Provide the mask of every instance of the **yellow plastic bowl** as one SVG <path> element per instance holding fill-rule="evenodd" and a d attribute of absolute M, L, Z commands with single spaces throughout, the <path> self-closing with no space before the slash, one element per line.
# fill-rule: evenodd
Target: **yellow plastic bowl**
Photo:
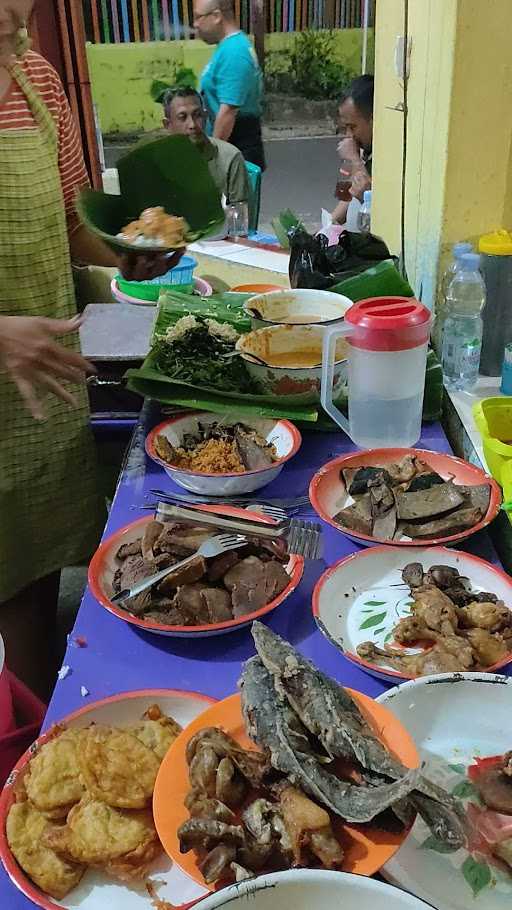
<path fill-rule="evenodd" d="M 512 461 L 512 397 L 491 397 L 483 400 L 473 406 L 473 414 L 476 425 L 482 437 L 484 453 L 489 470 L 494 479 L 503 487 L 505 466 Z"/>

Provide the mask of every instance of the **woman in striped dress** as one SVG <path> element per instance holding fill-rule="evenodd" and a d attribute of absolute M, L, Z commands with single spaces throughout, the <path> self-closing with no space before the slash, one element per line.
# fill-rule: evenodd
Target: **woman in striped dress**
<path fill-rule="evenodd" d="M 32 0 L 0 0 L 0 366 L 11 368 L 11 374 L 0 371 L 0 633 L 5 641 L 8 666 L 37 692 L 48 695 L 55 672 L 55 617 L 61 568 L 86 560 L 98 540 L 102 515 L 95 478 L 94 450 L 89 425 L 88 402 L 76 330 L 71 258 L 97 265 L 117 265 L 112 253 L 82 227 L 75 212 L 75 193 L 88 182 L 77 130 L 57 72 L 42 58 L 29 50 L 24 23 L 31 13 Z M 60 373 L 75 382 L 64 390 L 64 397 L 74 396 L 71 408 L 54 386 L 56 352 L 65 348 L 67 360 Z M 24 405 L 33 378 L 38 382 L 43 420 L 35 421 Z M 138 259 L 135 272 L 128 263 L 128 276 L 136 280 L 165 271 L 163 265 Z M 16 343 L 5 329 L 12 328 L 12 316 L 24 319 L 26 346 L 16 356 Z M 40 344 L 39 373 L 26 359 Z M 65 320 L 67 332 L 56 346 L 55 337 L 59 324 L 53 320 Z"/>

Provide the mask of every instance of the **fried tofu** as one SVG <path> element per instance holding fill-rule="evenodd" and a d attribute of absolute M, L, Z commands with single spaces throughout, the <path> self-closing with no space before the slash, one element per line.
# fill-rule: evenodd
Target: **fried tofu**
<path fill-rule="evenodd" d="M 131 809 L 142 809 L 151 804 L 154 786 L 160 762 L 155 753 L 138 738 L 128 731 L 99 725 L 93 725 L 79 733 L 78 761 L 84 783 L 91 795 L 113 807 Z"/>
<path fill-rule="evenodd" d="M 153 820 L 151 810 L 127 810 L 117 809 L 86 795 L 70 812 L 65 826 L 49 826 L 43 837 L 44 843 L 60 856 L 69 861 L 82 863 L 89 866 L 105 868 L 118 860 L 120 865 L 131 866 L 136 874 L 145 868 L 161 850 Z"/>
<path fill-rule="evenodd" d="M 80 778 L 77 755 L 78 730 L 68 729 L 61 732 L 54 738 L 44 744 L 31 761 L 25 781 L 27 795 L 34 807 L 51 819 L 65 818 L 70 808 L 80 800 L 84 792 L 84 788 Z"/>
<path fill-rule="evenodd" d="M 55 899 L 62 899 L 78 884 L 84 872 L 84 867 L 59 855 L 44 842 L 45 835 L 58 826 L 53 825 L 27 801 L 13 804 L 7 817 L 6 830 L 8 844 L 19 865 L 40 889 Z"/>
<path fill-rule="evenodd" d="M 126 729 L 135 736 L 152 751 L 154 752 L 158 759 L 162 760 L 166 754 L 170 746 L 178 736 L 182 729 L 178 723 L 172 718 L 162 714 L 156 705 L 150 708 L 146 713 L 140 723 Z"/>

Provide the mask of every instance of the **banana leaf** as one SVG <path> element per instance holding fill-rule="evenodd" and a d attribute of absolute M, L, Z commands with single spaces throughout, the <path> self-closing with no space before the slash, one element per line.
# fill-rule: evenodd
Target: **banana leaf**
<path fill-rule="evenodd" d="M 392 260 L 384 260 L 358 274 L 343 280 L 328 289 L 331 292 L 338 293 L 347 297 L 354 302 L 376 296 L 397 296 L 414 297 L 414 292 L 408 283 L 401 276 Z"/>
<path fill-rule="evenodd" d="M 277 216 L 271 221 L 272 226 L 279 241 L 280 245 L 283 249 L 290 249 L 290 244 L 288 235 L 291 230 L 298 229 L 305 229 L 303 224 L 297 215 L 294 214 L 291 209 L 286 209 Z"/>
<path fill-rule="evenodd" d="M 158 311 L 154 325 L 152 341 L 165 335 L 167 330 L 182 317 L 190 314 L 214 319 L 219 322 L 229 323 L 241 334 L 251 331 L 251 320 L 242 307 L 244 302 L 250 298 L 251 294 L 227 292 L 213 295 L 209 298 L 193 296 L 177 291 L 166 290 L 160 293 L 158 305 Z"/>
<path fill-rule="evenodd" d="M 215 393 L 209 390 L 201 390 L 171 381 L 163 382 L 160 373 L 157 379 L 151 378 L 150 374 L 143 375 L 142 371 L 130 370 L 126 373 L 128 389 L 141 395 L 158 401 L 164 405 L 177 405 L 181 407 L 209 411 L 215 413 L 234 413 L 247 416 L 258 416 L 278 419 L 283 418 L 298 422 L 304 422 L 309 426 L 317 420 L 319 410 L 313 405 L 298 407 L 286 406 L 276 400 L 255 399 L 248 396 L 228 396 L 224 393 Z"/>
<path fill-rule="evenodd" d="M 120 195 L 113 195 L 89 189 L 82 190 L 77 201 L 78 212 L 85 225 L 111 248 L 118 252 L 148 252 L 143 248 L 136 248 L 116 237 L 126 223 L 138 218 L 145 208 L 162 205 L 167 213 L 184 217 L 190 227 L 185 240 L 192 241 L 218 231 L 224 222 L 224 215 L 219 194 L 204 158 L 191 141 L 185 136 L 168 136 L 151 142 L 143 142 L 119 160 L 117 166 L 119 175 Z"/>

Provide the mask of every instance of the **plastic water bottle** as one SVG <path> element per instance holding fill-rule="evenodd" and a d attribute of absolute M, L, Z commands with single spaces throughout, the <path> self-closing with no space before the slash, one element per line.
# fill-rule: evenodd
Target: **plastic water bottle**
<path fill-rule="evenodd" d="M 486 299 L 485 283 L 479 270 L 480 256 L 474 253 L 466 253 L 461 256 L 458 267 L 448 287 L 446 295 L 446 316 L 444 324 L 442 352 L 442 362 L 445 386 L 449 390 L 466 391 L 472 389 L 477 382 L 482 342 L 483 326 L 481 315 Z"/>
<path fill-rule="evenodd" d="M 372 190 L 365 190 L 363 196 L 363 202 L 358 215 L 358 228 L 361 233 L 369 233 L 371 229 L 371 210 Z"/>
<path fill-rule="evenodd" d="M 456 272 L 459 267 L 461 258 L 464 254 L 473 252 L 473 247 L 471 243 L 467 242 L 458 242 L 453 245 L 452 250 L 452 259 L 442 275 L 440 286 L 440 293 L 436 310 L 436 316 L 433 331 L 433 341 L 435 349 L 438 351 L 442 348 L 442 341 L 444 321 L 448 311 L 446 300 L 447 290 Z"/>
<path fill-rule="evenodd" d="M 458 242 L 453 245 L 452 250 L 452 260 L 444 272 L 441 283 L 441 289 L 444 302 L 445 301 L 448 288 L 460 264 L 460 260 L 464 254 L 473 252 L 473 247 L 471 243 L 467 242 Z"/>

